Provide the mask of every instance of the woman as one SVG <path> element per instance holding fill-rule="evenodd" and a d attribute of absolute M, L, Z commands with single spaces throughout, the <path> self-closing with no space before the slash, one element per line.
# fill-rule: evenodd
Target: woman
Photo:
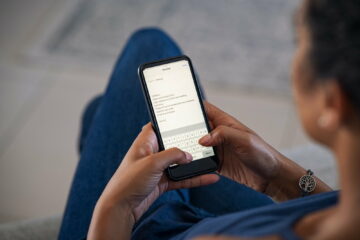
<path fill-rule="evenodd" d="M 356 0 L 305 0 L 296 15 L 297 49 L 294 59 L 292 75 L 293 91 L 303 126 L 308 134 L 315 140 L 331 149 L 337 158 L 340 177 L 341 192 L 332 191 L 328 186 L 315 177 L 316 188 L 304 198 L 298 184 L 300 178 L 310 173 L 279 153 L 260 138 L 257 134 L 229 115 L 205 101 L 206 110 L 213 129 L 211 133 L 200 139 L 199 143 L 205 146 L 217 146 L 222 166 L 218 175 L 209 174 L 178 182 L 170 182 L 162 171 L 172 163 L 184 164 L 190 162 L 192 157 L 176 148 L 159 152 L 155 135 L 150 125 L 145 123 L 149 121 L 136 73 L 136 69 L 140 63 L 181 54 L 179 49 L 171 39 L 159 30 L 147 29 L 139 31 L 132 36 L 117 63 L 109 85 L 104 96 L 91 104 L 84 118 L 85 126 L 83 130 L 81 158 L 76 173 L 64 217 L 60 234 L 61 239 L 99 239 L 185 239 L 360 239 L 360 188 L 360 147 L 360 2 Z M 144 124 L 140 134 L 135 136 Z M 274 199 L 281 203 L 275 203 L 270 199 Z"/>

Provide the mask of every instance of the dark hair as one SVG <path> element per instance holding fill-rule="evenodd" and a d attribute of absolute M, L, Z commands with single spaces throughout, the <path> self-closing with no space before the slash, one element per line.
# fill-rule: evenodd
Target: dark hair
<path fill-rule="evenodd" d="M 302 20 L 309 32 L 310 38 L 310 49 L 308 53 L 308 59 L 314 80 L 323 81 L 330 79 L 336 79 L 352 104 L 360 111 L 360 0 L 306 0 L 302 13 L 300 13 Z"/>

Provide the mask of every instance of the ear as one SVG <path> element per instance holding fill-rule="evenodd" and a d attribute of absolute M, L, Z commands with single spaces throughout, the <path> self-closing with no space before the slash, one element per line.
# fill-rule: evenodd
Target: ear
<path fill-rule="evenodd" d="M 336 80 L 330 80 L 325 83 L 323 89 L 322 107 L 320 110 L 318 122 L 319 127 L 326 131 L 330 133 L 334 133 L 335 132 L 345 125 L 346 125 L 351 115 L 351 106 L 349 101 L 344 92 Z"/>

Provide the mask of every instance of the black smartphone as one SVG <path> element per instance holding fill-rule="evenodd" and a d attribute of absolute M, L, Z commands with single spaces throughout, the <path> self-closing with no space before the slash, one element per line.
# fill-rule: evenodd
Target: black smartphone
<path fill-rule="evenodd" d="M 218 160 L 215 147 L 202 147 L 197 141 L 203 136 L 209 133 L 210 129 L 204 108 L 200 89 L 196 79 L 190 58 L 186 56 L 181 56 L 143 64 L 139 68 L 139 75 L 153 126 L 158 140 L 160 151 L 175 147 L 188 152 L 193 155 L 193 160 L 190 164 L 180 165 L 175 164 L 168 167 L 166 171 L 169 178 L 176 181 L 215 171 L 218 169 Z"/>

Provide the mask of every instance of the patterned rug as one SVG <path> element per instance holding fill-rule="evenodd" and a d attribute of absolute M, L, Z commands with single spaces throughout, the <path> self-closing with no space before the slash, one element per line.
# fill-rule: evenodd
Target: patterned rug
<path fill-rule="evenodd" d="M 48 43 L 47 48 L 48 53 L 65 55 L 92 64 L 112 64 L 129 36 L 136 29 L 147 26 L 157 26 L 162 28 L 175 38 L 186 54 L 191 57 L 202 81 L 206 81 L 216 84 L 220 87 L 240 88 L 247 91 L 269 91 L 275 94 L 289 94 L 289 68 L 294 47 L 293 36 L 292 16 L 299 0 L 183 0 L 179 1 L 171 0 L 83 0 L 76 5 L 67 19 L 59 25 L 54 35 Z"/>

